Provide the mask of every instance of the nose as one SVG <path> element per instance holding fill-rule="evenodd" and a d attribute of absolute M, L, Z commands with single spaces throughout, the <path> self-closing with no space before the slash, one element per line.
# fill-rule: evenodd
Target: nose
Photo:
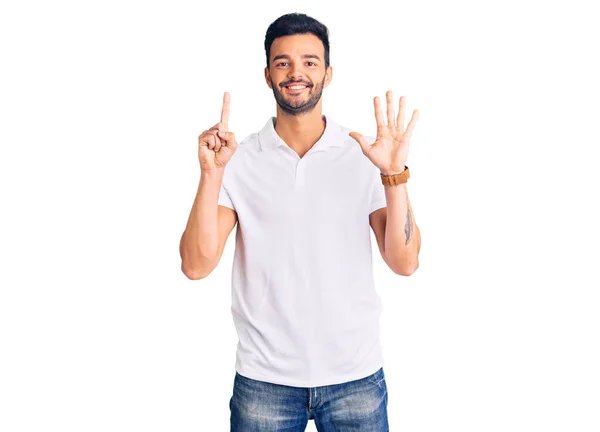
<path fill-rule="evenodd" d="M 293 63 L 290 68 L 288 74 L 288 78 L 292 81 L 296 82 L 298 81 L 302 81 L 306 82 L 301 66 L 297 63 Z"/>

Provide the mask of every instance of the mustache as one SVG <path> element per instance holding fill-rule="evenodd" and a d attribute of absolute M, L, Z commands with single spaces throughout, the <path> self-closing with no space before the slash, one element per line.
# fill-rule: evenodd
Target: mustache
<path fill-rule="evenodd" d="M 292 82 L 294 81 L 290 82 L 284 83 L 279 86 L 283 87 L 292 85 L 296 85 L 301 84 L 308 86 L 306 87 L 312 87 L 312 85 L 307 82 L 301 81 Z"/>

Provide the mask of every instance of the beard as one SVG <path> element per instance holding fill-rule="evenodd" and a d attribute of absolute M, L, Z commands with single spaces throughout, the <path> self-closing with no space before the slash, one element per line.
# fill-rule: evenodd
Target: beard
<path fill-rule="evenodd" d="M 324 76 L 323 81 L 313 86 L 308 86 L 307 90 L 309 94 L 308 99 L 304 101 L 304 95 L 300 96 L 291 96 L 285 95 L 282 87 L 273 85 L 272 88 L 275 99 L 280 108 L 287 114 L 295 116 L 312 111 L 319 101 L 322 95 L 325 80 Z M 282 88 L 281 92 L 275 88 Z"/>

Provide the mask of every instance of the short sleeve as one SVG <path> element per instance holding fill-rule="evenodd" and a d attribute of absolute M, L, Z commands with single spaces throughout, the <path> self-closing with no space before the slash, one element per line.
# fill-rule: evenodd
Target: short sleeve
<path fill-rule="evenodd" d="M 234 210 L 235 210 L 235 207 L 234 207 L 230 197 L 223 185 L 222 183 L 221 185 L 220 191 L 218 199 L 218 205 L 220 205 L 228 207 Z"/>
<path fill-rule="evenodd" d="M 385 187 L 381 181 L 380 170 L 376 167 L 374 167 L 372 178 L 371 198 L 370 203 L 370 207 L 369 214 L 376 210 L 387 206 L 385 194 Z"/>

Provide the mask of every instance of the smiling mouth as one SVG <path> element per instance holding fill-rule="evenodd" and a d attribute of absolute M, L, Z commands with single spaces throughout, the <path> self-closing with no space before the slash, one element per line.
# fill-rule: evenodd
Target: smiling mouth
<path fill-rule="evenodd" d="M 286 90 L 290 93 L 299 93 L 304 90 L 308 88 L 308 86 L 304 85 L 291 85 L 289 86 L 285 86 Z"/>

